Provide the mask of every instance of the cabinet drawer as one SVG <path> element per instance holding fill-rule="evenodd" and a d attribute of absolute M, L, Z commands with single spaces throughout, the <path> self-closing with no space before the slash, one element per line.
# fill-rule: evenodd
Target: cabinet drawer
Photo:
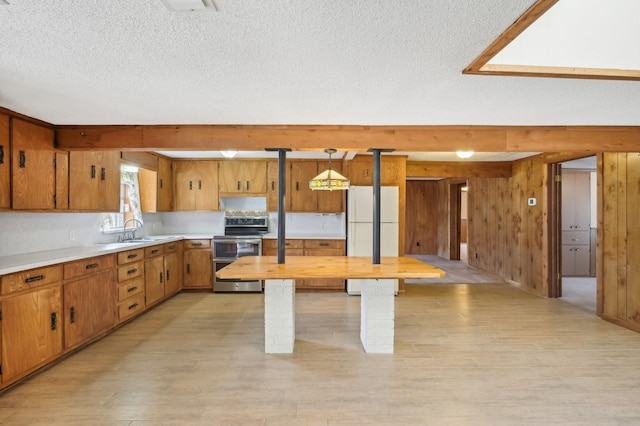
<path fill-rule="evenodd" d="M 124 301 L 118 304 L 118 317 L 120 321 L 121 321 L 143 310 L 145 306 L 144 293 L 139 293 Z"/>
<path fill-rule="evenodd" d="M 184 241 L 185 247 L 186 249 L 190 249 L 195 248 L 195 249 L 202 248 L 210 248 L 211 246 L 211 240 L 205 239 L 199 239 L 197 240 L 188 240 Z"/>
<path fill-rule="evenodd" d="M 88 275 L 107 269 L 115 267 L 115 255 L 105 255 L 81 260 L 79 261 L 67 263 L 63 265 L 63 277 L 65 280 L 84 275 Z"/>
<path fill-rule="evenodd" d="M 177 252 L 181 243 L 180 241 L 175 241 L 177 242 L 173 242 L 164 244 L 164 254 Z"/>
<path fill-rule="evenodd" d="M 305 249 L 304 251 L 304 255 L 307 256 L 344 256 L 344 250 L 340 248 L 328 249 L 323 248 L 321 249 Z"/>
<path fill-rule="evenodd" d="M 304 249 L 344 249 L 346 243 L 342 240 L 325 240 L 309 239 L 304 241 Z"/>
<path fill-rule="evenodd" d="M 130 250 L 123 252 L 117 253 L 117 260 L 119 265 L 120 265 L 144 259 L 144 249 L 140 248 L 141 249 Z"/>
<path fill-rule="evenodd" d="M 285 249 L 299 249 L 303 248 L 303 244 L 304 240 L 296 239 L 285 239 Z M 277 250 L 278 244 L 278 239 L 266 239 L 262 241 L 263 248 L 268 249 L 272 249 Z"/>
<path fill-rule="evenodd" d="M 590 238 L 589 231 L 562 231 L 562 245 L 588 245 L 590 242 Z"/>
<path fill-rule="evenodd" d="M 126 265 L 118 267 L 118 282 L 124 282 L 124 281 L 139 277 L 144 275 L 144 261 L 138 261 L 140 262 L 133 263 Z"/>
<path fill-rule="evenodd" d="M 163 245 L 155 245 L 153 246 L 144 248 L 145 258 L 148 258 L 158 256 L 163 254 L 164 253 L 164 249 Z"/>
<path fill-rule="evenodd" d="M 62 265 L 55 265 L 47 267 L 33 269 L 8 275 L 1 277 L 2 295 L 6 295 L 15 292 L 26 290 L 60 281 L 62 277 Z"/>
<path fill-rule="evenodd" d="M 124 283 L 118 285 L 118 301 L 122 302 L 130 297 L 144 292 L 144 288 L 145 284 L 143 276 L 138 278 L 130 280 Z"/>
<path fill-rule="evenodd" d="M 285 257 L 288 256 L 303 256 L 304 252 L 303 249 L 299 248 L 285 248 Z M 277 248 L 271 248 L 267 249 L 263 249 L 263 255 L 266 256 L 277 256 Z"/>

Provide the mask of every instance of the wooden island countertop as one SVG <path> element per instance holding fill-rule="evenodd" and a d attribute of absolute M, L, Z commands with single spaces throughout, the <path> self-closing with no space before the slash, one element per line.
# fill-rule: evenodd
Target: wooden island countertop
<path fill-rule="evenodd" d="M 286 256 L 284 264 L 277 264 L 277 256 L 244 256 L 216 272 L 217 277 L 223 279 L 294 279 L 317 278 L 370 279 L 438 278 L 445 276 L 445 271 L 410 257 L 381 257 L 381 263 L 377 265 L 372 264 L 372 257 L 340 256 Z"/>

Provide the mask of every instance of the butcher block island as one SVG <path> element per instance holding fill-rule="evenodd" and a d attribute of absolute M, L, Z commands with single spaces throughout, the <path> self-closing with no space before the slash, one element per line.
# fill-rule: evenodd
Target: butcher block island
<path fill-rule="evenodd" d="M 394 320 L 395 288 L 394 279 L 405 278 L 437 278 L 445 276 L 446 272 L 411 257 L 382 257 L 379 264 L 373 264 L 371 257 L 336 256 L 287 256 L 284 264 L 278 264 L 276 256 L 247 256 L 239 259 L 215 273 L 222 279 L 265 279 L 265 353 L 293 353 L 295 337 L 295 279 L 322 278 L 364 279 L 361 297 L 361 341 L 366 352 L 371 353 L 394 353 Z"/>

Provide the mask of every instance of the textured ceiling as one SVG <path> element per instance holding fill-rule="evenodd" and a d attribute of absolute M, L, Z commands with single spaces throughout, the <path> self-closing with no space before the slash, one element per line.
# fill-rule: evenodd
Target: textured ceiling
<path fill-rule="evenodd" d="M 607 81 L 461 75 L 461 71 L 532 4 L 535 0 L 321 0 L 215 0 L 217 12 L 173 13 L 158 0 L 9 0 L 9 6 L 0 6 L 1 45 L 0 50 L 0 106 L 55 124 L 236 124 L 505 125 L 640 125 L 640 84 L 632 81 Z"/>

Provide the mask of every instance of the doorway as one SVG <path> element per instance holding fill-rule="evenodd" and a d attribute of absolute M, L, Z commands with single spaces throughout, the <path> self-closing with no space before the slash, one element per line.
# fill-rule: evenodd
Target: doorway
<path fill-rule="evenodd" d="M 556 216 L 560 230 L 556 241 L 558 276 L 555 297 L 596 314 L 597 299 L 596 282 L 597 191 L 596 156 L 583 158 L 559 163 L 557 169 L 561 176 L 560 183 L 559 209 L 556 209 Z"/>

